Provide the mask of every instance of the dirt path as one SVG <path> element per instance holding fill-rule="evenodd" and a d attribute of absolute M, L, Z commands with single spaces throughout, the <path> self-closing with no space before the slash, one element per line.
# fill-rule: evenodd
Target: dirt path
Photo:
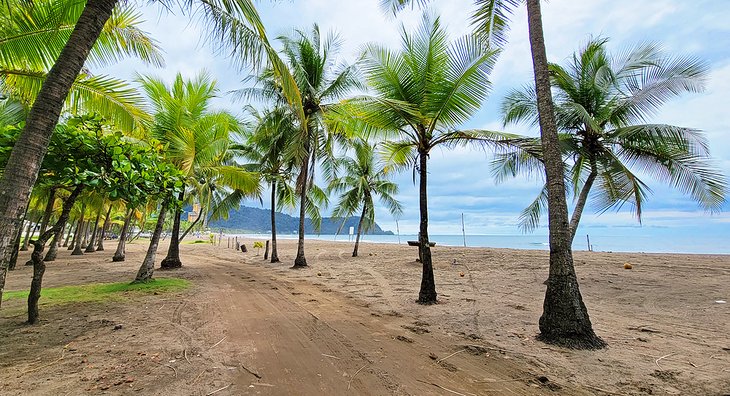
<path fill-rule="evenodd" d="M 24 300 L 6 300 L 0 312 L 0 395 L 282 395 L 638 395 L 730 395 L 730 347 L 727 334 L 730 321 L 730 256 L 625 254 L 576 252 L 576 266 L 583 294 L 598 334 L 609 342 L 609 348 L 598 351 L 572 351 L 549 346 L 535 340 L 547 273 L 547 252 L 439 247 L 433 251 L 439 304 L 428 307 L 415 304 L 421 272 L 413 247 L 362 243 L 360 258 L 350 258 L 351 245 L 324 241 L 307 241 L 307 255 L 311 268 L 291 270 L 297 241 L 283 239 L 278 247 L 282 264 L 268 264 L 254 250 L 244 254 L 222 246 L 183 244 L 183 269 L 156 272 L 155 277 L 179 277 L 191 280 L 192 288 L 180 292 L 129 296 L 101 303 L 76 303 L 41 307 L 41 322 L 31 327 L 25 324 Z M 142 241 L 129 245 L 125 263 L 111 263 L 111 251 L 75 257 L 63 251 L 56 262 L 48 264 L 44 287 L 131 281 L 144 255 L 146 244 Z M 9 275 L 6 291 L 27 289 L 32 269 L 23 265 Z M 623 270 L 625 261 L 634 264 L 633 270 Z M 20 262 L 27 260 L 28 252 L 22 252 Z"/>
<path fill-rule="evenodd" d="M 408 395 L 447 394 L 507 394 L 526 395 L 543 394 L 561 386 L 554 382 L 541 383 L 536 374 L 527 372 L 498 351 L 465 346 L 476 342 L 431 332 L 429 323 L 415 321 L 393 312 L 381 313 L 354 299 L 316 283 L 278 280 L 270 265 L 232 260 L 226 263 L 212 265 L 205 270 L 215 291 L 211 301 L 220 311 L 209 313 L 223 322 L 220 348 L 225 349 L 229 359 L 225 365 L 238 368 L 232 387 L 234 394 L 301 395 L 383 395 L 387 394 Z"/>

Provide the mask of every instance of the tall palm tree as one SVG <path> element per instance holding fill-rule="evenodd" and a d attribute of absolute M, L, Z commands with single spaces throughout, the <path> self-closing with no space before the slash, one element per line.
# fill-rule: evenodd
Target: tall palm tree
<path fill-rule="evenodd" d="M 327 108 L 350 93 L 354 88 L 362 88 L 355 65 L 338 64 L 335 56 L 341 45 L 341 39 L 336 35 L 331 33 L 323 38 L 316 23 L 311 31 L 295 30 L 291 36 L 282 36 L 278 38 L 283 45 L 282 53 L 285 70 L 268 70 L 256 79 L 260 86 L 253 89 L 241 90 L 243 97 L 272 100 L 289 104 L 291 112 L 298 124 L 299 133 L 293 136 L 287 148 L 285 156 L 293 160 L 299 170 L 296 187 L 299 198 L 299 233 L 297 253 L 294 263 L 294 268 L 306 267 L 307 263 L 304 250 L 305 215 L 316 213 L 316 203 L 308 199 L 314 195 L 308 191 L 316 188 L 313 183 L 316 166 L 319 160 L 330 155 L 336 139 L 328 130 L 322 121 L 323 115 Z M 290 91 L 283 83 L 288 81 L 279 77 L 288 71 L 295 84 Z"/>
<path fill-rule="evenodd" d="M 329 33 L 325 38 L 321 37 L 319 27 L 315 24 L 309 33 L 297 29 L 291 37 L 280 37 L 284 47 L 283 52 L 301 94 L 301 105 L 304 117 L 299 119 L 300 133 L 293 140 L 289 147 L 288 156 L 295 159 L 300 172 L 297 179 L 297 191 L 299 195 L 299 222 L 297 254 L 294 263 L 294 267 L 303 267 L 307 266 L 304 250 L 305 215 L 308 208 L 315 204 L 308 199 L 313 184 L 315 167 L 318 160 L 331 154 L 334 141 L 334 136 L 328 132 L 321 118 L 324 111 L 329 104 L 345 97 L 352 89 L 361 87 L 355 67 L 351 65 L 338 66 L 334 57 L 341 44 L 339 37 Z"/>
<path fill-rule="evenodd" d="M 254 162 L 251 167 L 257 169 L 264 182 L 269 184 L 270 191 L 271 229 L 272 246 L 270 262 L 275 263 L 280 261 L 278 257 L 276 227 L 276 210 L 282 207 L 284 203 L 291 201 L 292 194 L 287 194 L 293 191 L 289 187 L 294 169 L 294 163 L 284 155 L 287 146 L 298 131 L 295 121 L 292 116 L 291 112 L 281 107 L 277 107 L 260 113 L 254 109 L 249 109 L 253 117 L 246 143 L 238 148 L 241 156 Z M 281 200 L 276 199 L 280 196 Z"/>
<path fill-rule="evenodd" d="M 44 80 L 28 116 L 22 132 L 14 147 L 4 173 L 0 179 L 0 263 L 5 263 L 12 252 L 14 240 L 33 185 L 36 179 L 52 133 L 60 115 L 64 101 L 119 0 L 87 0 L 73 29 Z M 211 37 L 223 48 L 229 49 L 243 63 L 252 62 L 259 64 L 263 55 L 267 55 L 275 71 L 280 74 L 283 91 L 292 103 L 296 102 L 297 91 L 290 74 L 269 44 L 262 22 L 251 0 L 209 0 L 203 1 L 187 0 L 179 3 L 184 10 L 195 10 L 208 24 Z M 14 3 L 12 7 L 32 7 L 34 2 L 6 0 Z M 0 269 L 0 295 L 4 287 L 5 267 Z"/>
<path fill-rule="evenodd" d="M 485 50 L 473 36 L 466 36 L 449 43 L 447 33 L 441 26 L 439 19 L 425 13 L 420 26 L 412 36 L 403 28 L 401 33 L 402 49 L 398 52 L 376 45 L 367 45 L 364 56 L 363 69 L 374 96 L 365 96 L 350 100 L 344 110 L 373 129 L 382 131 L 392 139 L 383 145 L 388 160 L 401 167 L 412 167 L 419 177 L 420 212 L 419 251 L 423 267 L 422 281 L 418 301 L 424 304 L 431 304 L 437 301 L 428 229 L 427 179 L 428 171 L 427 166 L 429 154 L 433 148 L 440 146 L 452 147 L 469 143 L 494 144 L 510 136 L 493 132 L 456 130 L 460 124 L 466 121 L 479 107 L 488 94 L 490 85 L 488 77 L 497 55 L 497 51 Z"/>
<path fill-rule="evenodd" d="M 233 195 L 240 201 L 244 196 L 258 193 L 258 177 L 236 166 L 231 162 L 232 154 L 228 152 L 231 145 L 230 133 L 238 131 L 238 121 L 226 111 L 210 111 L 210 102 L 218 92 L 215 81 L 206 73 L 202 73 L 191 80 L 185 80 L 179 73 L 170 86 L 160 79 L 147 76 L 139 79 L 150 101 L 154 112 L 154 121 L 151 127 L 152 135 L 162 143 L 166 145 L 165 156 L 183 172 L 186 177 L 188 186 L 198 186 L 202 180 L 217 179 L 219 185 L 238 192 Z M 180 217 L 182 213 L 182 206 L 178 205 L 174 211 L 172 234 L 167 256 L 161 263 L 162 268 L 168 269 L 181 267 L 179 248 Z M 181 190 L 179 198 L 180 204 L 184 203 L 185 191 Z"/>
<path fill-rule="evenodd" d="M 593 349 L 605 347 L 606 343 L 595 334 L 580 292 L 574 266 L 571 245 L 571 233 L 565 192 L 564 171 L 555 118 L 541 16 L 540 0 L 475 0 L 475 9 L 472 14 L 472 22 L 477 36 L 490 47 L 500 48 L 506 43 L 510 16 L 515 8 L 526 3 L 529 36 L 533 66 L 546 185 L 549 229 L 550 261 L 548 283 L 543 306 L 543 313 L 539 321 L 540 339 L 546 342 L 581 349 Z M 384 6 L 396 12 L 414 1 L 410 0 L 380 0 Z M 422 5 L 429 2 L 429 0 L 414 0 Z"/>
<path fill-rule="evenodd" d="M 644 182 L 631 168 L 638 168 L 642 173 L 653 175 L 690 195 L 703 207 L 710 210 L 720 210 L 727 185 L 724 176 L 709 163 L 707 141 L 702 133 L 693 129 L 670 125 L 645 123 L 662 104 L 681 93 L 702 91 L 707 75 L 707 64 L 693 58 L 668 56 L 654 44 L 643 44 L 630 49 L 619 56 L 612 56 L 606 49 L 607 39 L 591 39 L 572 59 L 567 67 L 550 63 L 551 82 L 556 95 L 556 121 L 561 134 L 561 144 L 571 166 L 566 171 L 566 180 L 571 180 L 575 203 L 570 223 L 572 240 L 593 187 L 598 191 L 594 201 L 601 212 L 629 202 L 640 222 L 644 200 L 649 191 Z M 517 146 L 517 150 L 497 157 L 498 173 L 515 175 L 518 170 L 531 171 L 542 167 L 539 139 L 525 139 Z M 502 110 L 506 124 L 521 122 L 536 124 L 538 119 L 534 87 L 509 93 L 503 103 Z M 546 195 L 542 194 L 523 212 L 521 222 L 524 229 L 531 230 L 538 226 Z"/>
<path fill-rule="evenodd" d="M 397 216 L 402 213 L 402 205 L 392 196 L 398 193 L 398 185 L 388 179 L 389 172 L 387 167 L 377 163 L 373 146 L 369 145 L 366 141 L 357 140 L 352 143 L 355 158 L 345 157 L 338 158 L 336 167 L 342 167 L 343 176 L 337 177 L 329 183 L 328 191 L 340 194 L 339 199 L 331 215 L 336 218 L 344 218 L 340 230 L 347 219 L 361 209 L 356 238 L 352 256 L 357 258 L 360 238 L 361 234 L 372 229 L 375 224 L 375 209 L 374 198 L 377 196 L 382 204 L 387 208 L 392 215 Z"/>

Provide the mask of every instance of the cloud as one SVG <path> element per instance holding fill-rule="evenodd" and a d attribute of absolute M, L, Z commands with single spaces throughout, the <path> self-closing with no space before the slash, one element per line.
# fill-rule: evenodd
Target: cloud
<path fill-rule="evenodd" d="M 682 97 L 667 104 L 652 121 L 692 127 L 706 131 L 712 151 L 724 172 L 730 175 L 730 119 L 727 115 L 730 92 L 730 27 L 725 18 L 730 14 L 730 2 L 711 0 L 692 2 L 676 0 L 662 0 L 639 2 L 632 0 L 599 0 L 579 2 L 572 0 L 552 0 L 541 5 L 549 60 L 562 63 L 591 36 L 611 37 L 610 48 L 616 50 L 645 41 L 659 41 L 669 53 L 688 54 L 708 60 L 712 70 L 706 92 Z M 465 214 L 467 229 L 472 233 L 520 233 L 516 227 L 519 211 L 539 193 L 541 180 L 521 177 L 496 185 L 489 171 L 489 156 L 479 149 L 458 148 L 453 150 L 436 150 L 429 161 L 429 207 L 432 233 L 459 233 L 461 212 Z M 374 42 L 393 48 L 400 47 L 400 24 L 410 31 L 417 27 L 422 13 L 416 10 L 404 12 L 397 19 L 382 14 L 378 0 L 344 1 L 324 0 L 257 2 L 270 37 L 290 33 L 294 27 L 308 29 L 316 21 L 323 31 L 335 30 L 342 37 L 341 59 L 353 61 L 365 43 Z M 171 80 L 178 71 L 189 77 L 205 68 L 218 79 L 222 92 L 237 88 L 247 72 L 236 70 L 225 57 L 216 54 L 205 41 L 205 31 L 197 21 L 190 22 L 188 16 L 163 13 L 156 6 L 143 6 L 142 10 L 147 21 L 143 28 L 159 40 L 166 53 L 167 67 L 161 70 L 144 67 L 138 62 L 130 61 L 99 71 L 130 79 L 138 72 L 150 72 Z M 509 40 L 492 74 L 493 91 L 483 107 L 464 127 L 503 130 L 499 115 L 499 101 L 510 90 L 531 82 L 532 68 L 525 12 L 520 6 L 513 15 Z M 712 216 L 701 210 L 686 196 L 652 181 L 649 185 L 656 192 L 647 203 L 643 225 L 680 228 L 689 224 L 706 224 L 715 227 L 728 226 L 727 213 Z M 431 2 L 431 10 L 441 16 L 453 39 L 470 31 L 469 14 L 473 8 L 473 0 L 440 0 Z M 418 188 L 413 185 L 410 170 L 394 177 L 402 188 L 398 197 L 406 207 L 399 223 L 401 233 L 415 233 L 418 229 Z M 598 214 L 586 213 L 583 223 L 584 227 L 633 227 L 638 224 L 629 211 Z M 395 231 L 395 220 L 379 206 L 376 213 L 379 224 Z M 537 129 L 520 125 L 507 128 L 510 132 L 537 136 Z M 216 103 L 237 113 L 241 106 L 222 96 Z"/>

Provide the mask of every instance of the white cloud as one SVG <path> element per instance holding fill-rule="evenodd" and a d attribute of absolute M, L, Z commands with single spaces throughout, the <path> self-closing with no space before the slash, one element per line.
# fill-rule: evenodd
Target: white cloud
<path fill-rule="evenodd" d="M 730 26 L 726 20 L 730 12 L 730 2 L 711 0 L 692 2 L 665 0 L 639 2 L 632 0 L 600 0 L 577 2 L 573 0 L 552 0 L 542 5 L 547 48 L 550 61 L 562 62 L 592 35 L 610 37 L 613 50 L 648 40 L 662 42 L 669 53 L 689 53 L 710 61 L 713 69 L 706 93 L 685 96 L 666 105 L 654 121 L 700 128 L 707 132 L 713 150 L 726 174 L 730 174 L 730 120 L 727 109 L 730 97 Z M 470 233 L 485 233 L 496 230 L 517 233 L 515 226 L 520 207 L 530 202 L 539 190 L 540 181 L 519 178 L 495 187 L 488 169 L 488 159 L 481 150 L 460 149 L 433 152 L 429 163 L 431 228 L 433 233 L 460 232 L 459 215 L 464 211 Z M 421 11 L 407 11 L 396 19 L 383 15 L 376 0 L 346 1 L 322 0 L 257 2 L 270 36 L 289 33 L 295 27 L 307 29 L 316 21 L 323 31 L 336 30 L 343 40 L 342 58 L 352 62 L 363 44 L 373 41 L 396 49 L 400 45 L 399 28 L 401 21 L 409 31 L 416 27 L 420 19 Z M 148 21 L 144 28 L 159 40 L 166 53 L 167 67 L 161 70 L 143 68 L 138 62 L 129 61 L 101 71 L 130 79 L 136 71 L 151 72 L 170 80 L 178 71 L 189 77 L 206 68 L 219 80 L 222 92 L 237 88 L 242 77 L 248 73 L 235 70 L 225 58 L 214 54 L 204 41 L 203 29 L 185 16 L 162 13 L 155 6 L 145 6 L 144 14 Z M 532 69 L 525 13 L 521 6 L 514 14 L 509 41 L 491 77 L 494 87 L 491 98 L 466 126 L 497 130 L 503 130 L 497 113 L 499 100 L 509 89 L 531 82 Z M 677 194 L 658 194 L 651 197 L 649 211 L 644 213 L 644 224 L 679 226 L 690 221 L 711 224 L 728 224 L 727 214 L 710 217 L 703 212 L 691 209 L 674 212 L 665 208 L 687 199 Z M 469 31 L 469 14 L 473 8 L 473 0 L 441 0 L 432 2 L 431 9 L 440 15 L 454 38 Z M 400 223 L 401 232 L 415 232 L 418 227 L 418 189 L 412 184 L 410 172 L 406 172 L 396 177 L 401 187 L 400 199 L 407 205 Z M 620 212 L 601 215 L 586 214 L 585 226 L 620 226 L 637 224 L 629 212 Z M 383 209 L 376 212 L 383 227 L 395 230 L 395 223 Z M 237 111 L 241 106 L 222 97 L 217 105 Z M 509 127 L 512 132 L 535 135 L 535 130 L 525 126 Z"/>

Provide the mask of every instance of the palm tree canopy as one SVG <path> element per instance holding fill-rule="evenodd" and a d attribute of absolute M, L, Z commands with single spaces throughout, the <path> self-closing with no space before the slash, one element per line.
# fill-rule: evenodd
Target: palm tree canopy
<path fill-rule="evenodd" d="M 655 44 L 640 44 L 615 56 L 606 51 L 607 39 L 592 39 L 573 57 L 568 65 L 550 64 L 551 83 L 555 91 L 556 119 L 561 135 L 562 150 L 570 162 L 565 175 L 573 187 L 573 192 L 576 196 L 590 173 L 595 172 L 598 191 L 593 196 L 593 203 L 600 212 L 629 203 L 640 220 L 643 202 L 650 190 L 641 179 L 644 175 L 652 176 L 688 194 L 707 210 L 719 210 L 725 199 L 727 184 L 725 177 L 712 164 L 705 135 L 696 129 L 671 125 L 647 123 L 666 102 L 684 93 L 702 92 L 709 71 L 706 63 L 692 57 L 668 56 Z M 495 160 L 497 178 L 542 168 L 539 139 L 524 139 L 518 150 L 501 155 Z M 534 87 L 527 86 L 510 92 L 501 106 L 505 125 L 521 122 L 537 125 L 537 107 Z M 527 229 L 535 228 L 539 219 L 538 200 L 545 201 L 543 193 L 523 214 L 523 225 Z"/>
<path fill-rule="evenodd" d="M 525 1 L 523 0 L 474 0 L 475 8 L 471 17 L 475 34 L 490 47 L 495 48 L 503 48 L 507 41 L 507 34 L 509 30 L 509 19 L 515 8 Z M 396 14 L 409 6 L 425 7 L 432 0 L 380 0 L 381 8 L 386 11 L 391 13 Z"/>
<path fill-rule="evenodd" d="M 35 99 L 47 74 L 60 54 L 85 6 L 85 2 L 62 0 L 43 0 L 30 3 L 13 0 L 9 12 L 0 15 L 0 91 L 30 105 Z M 66 110 L 74 114 L 96 111 L 126 130 L 131 131 L 147 116 L 140 108 L 142 97 L 122 80 L 102 75 L 95 76 L 84 70 L 76 79 L 66 103 Z M 129 57 L 135 57 L 149 64 L 162 65 L 163 61 L 160 49 L 155 41 L 139 28 L 142 16 L 130 5 L 123 4 L 117 7 L 107 23 L 92 50 L 87 61 L 90 66 L 108 65 Z"/>
<path fill-rule="evenodd" d="M 345 115 L 337 120 L 346 125 L 342 128 L 364 128 L 374 133 L 399 136 L 398 140 L 390 140 L 383 147 L 392 163 L 404 166 L 415 165 L 417 151 L 426 153 L 439 144 L 456 145 L 472 142 L 494 144 L 515 136 L 496 132 L 456 129 L 477 111 L 488 94 L 491 86 L 488 78 L 499 51 L 485 49 L 474 36 L 464 36 L 451 43 L 439 19 L 425 13 L 418 31 L 411 35 L 402 27 L 400 52 L 372 44 L 366 46 L 362 65 L 368 84 L 375 93 L 350 100 L 337 111 Z"/>
<path fill-rule="evenodd" d="M 335 57 L 343 43 L 337 34 L 330 32 L 323 37 L 317 24 L 314 24 L 310 32 L 297 29 L 289 36 L 281 36 L 277 38 L 283 43 L 283 54 L 290 67 L 295 81 L 302 95 L 304 110 L 307 116 L 318 113 L 322 106 L 340 99 L 351 92 L 352 88 L 363 88 L 355 65 L 338 64 Z"/>
<path fill-rule="evenodd" d="M 239 132 L 240 126 L 238 120 L 227 112 L 210 110 L 210 100 L 218 94 L 215 81 L 206 73 L 201 73 L 190 80 L 186 80 L 178 73 L 170 86 L 160 79 L 149 76 L 140 76 L 139 80 L 149 99 L 155 119 L 149 127 L 153 136 L 166 145 L 165 156 L 186 174 L 188 187 L 194 192 L 194 196 L 216 217 L 226 217 L 229 210 L 236 207 L 246 196 L 257 196 L 259 192 L 258 175 L 239 167 L 234 161 L 232 150 L 232 135 Z"/>
<path fill-rule="evenodd" d="M 343 218 L 343 222 L 340 228 L 344 225 L 344 220 L 358 212 L 362 207 L 364 232 L 370 230 L 375 224 L 375 210 L 374 197 L 377 196 L 382 204 L 388 209 L 391 214 L 397 216 L 402 213 L 402 206 L 393 196 L 399 192 L 397 184 L 389 180 L 388 168 L 377 162 L 374 147 L 361 140 L 355 140 L 352 144 L 355 157 L 339 157 L 336 166 L 342 170 L 343 175 L 334 179 L 329 183 L 328 191 L 340 194 L 338 201 L 332 215 L 337 218 Z"/>
<path fill-rule="evenodd" d="M 335 136 L 327 133 L 327 129 L 321 119 L 324 112 L 355 89 L 365 90 L 356 65 L 349 65 L 337 61 L 336 56 L 341 46 L 341 39 L 334 33 L 321 34 L 319 27 L 315 24 L 310 31 L 296 29 L 288 36 L 281 36 L 277 38 L 283 45 L 281 60 L 293 79 L 300 101 L 293 105 L 282 84 L 282 78 L 273 68 L 267 68 L 258 75 L 248 78 L 255 81 L 255 87 L 234 91 L 235 97 L 245 100 L 252 100 L 279 105 L 287 102 L 290 106 L 290 116 L 300 130 L 298 135 L 292 136 L 286 150 L 285 156 L 298 163 L 307 163 L 313 168 L 320 157 L 325 156 L 332 147 Z M 315 172 L 308 172 L 309 176 L 313 176 Z"/>
<path fill-rule="evenodd" d="M 253 169 L 257 169 L 266 181 L 285 181 L 291 178 L 292 172 L 295 165 L 290 159 L 285 158 L 284 154 L 288 145 L 298 131 L 297 124 L 291 112 L 281 106 L 261 112 L 249 106 L 248 111 L 253 119 L 247 123 L 246 134 L 246 143 L 235 147 L 238 155 L 253 162 L 247 166 Z"/>

